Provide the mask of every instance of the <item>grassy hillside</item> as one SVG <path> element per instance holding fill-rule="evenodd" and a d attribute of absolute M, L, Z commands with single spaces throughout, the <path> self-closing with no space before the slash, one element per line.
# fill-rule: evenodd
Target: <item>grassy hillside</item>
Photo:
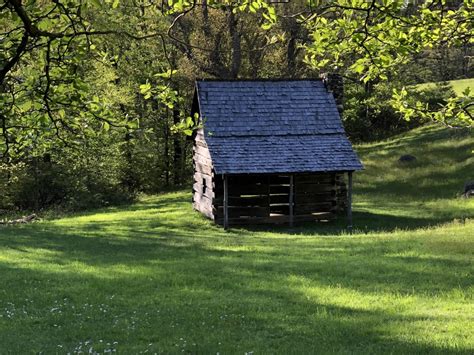
<path fill-rule="evenodd" d="M 189 191 L 142 198 L 140 202 L 126 208 L 111 208 L 77 216 L 23 226 L 0 228 L 0 353 L 78 353 L 82 352 L 161 353 L 298 353 L 321 352 L 370 353 L 472 353 L 474 346 L 473 252 L 474 248 L 474 201 L 457 198 L 465 181 L 474 178 L 473 134 L 434 128 L 422 128 L 389 141 L 357 147 L 367 170 L 355 175 L 354 218 L 357 230 L 351 237 L 345 233 L 343 220 L 333 223 L 256 230 L 232 229 L 226 232 L 192 211 Z M 418 158 L 415 164 L 404 165 L 396 161 L 401 154 L 413 154 Z"/>
<path fill-rule="evenodd" d="M 449 81 L 454 90 L 457 95 L 461 95 L 464 90 L 468 87 L 472 88 L 471 89 L 471 92 L 474 92 L 474 78 L 469 78 L 471 79 L 465 79 Z M 433 83 L 425 83 L 427 84 L 422 84 L 416 86 L 419 88 L 424 88 L 436 85 Z"/>

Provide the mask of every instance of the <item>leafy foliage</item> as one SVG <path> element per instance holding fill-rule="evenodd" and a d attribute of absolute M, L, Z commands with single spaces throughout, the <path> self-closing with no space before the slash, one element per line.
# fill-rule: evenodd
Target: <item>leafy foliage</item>
<path fill-rule="evenodd" d="M 112 201 L 126 200 L 140 192 L 153 192 L 185 183 L 190 170 L 190 147 L 185 138 L 198 126 L 198 117 L 188 117 L 194 78 L 209 77 L 225 79 L 271 77 L 315 77 L 321 71 L 337 71 L 356 84 L 346 90 L 345 124 L 349 135 L 355 139 L 368 140 L 386 136 L 434 119 L 452 126 L 472 124 L 472 95 L 435 101 L 446 106 L 426 104 L 431 98 L 415 94 L 403 95 L 402 87 L 429 80 L 452 79 L 471 74 L 468 59 L 472 50 L 472 1 L 440 2 L 419 5 L 401 1 L 362 1 L 358 0 L 295 2 L 276 4 L 263 0 L 250 1 L 180 0 L 157 2 L 123 0 L 39 1 L 4 0 L 0 6 L 0 156 L 4 172 L 0 184 L 6 206 L 40 208 L 59 203 L 78 206 L 91 195 L 90 204 L 106 204 Z M 39 186 L 30 179 L 32 170 L 37 172 L 47 186 L 57 186 L 60 197 L 51 189 L 49 198 L 18 198 L 39 195 Z M 76 161 L 88 177 L 87 184 L 78 175 Z M 452 70 L 462 60 L 462 70 Z M 84 159 L 97 153 L 100 157 Z"/>
<path fill-rule="evenodd" d="M 392 100 L 393 105 L 397 111 L 401 113 L 408 121 L 414 118 L 425 120 L 436 121 L 443 123 L 449 126 L 465 126 L 470 127 L 473 125 L 474 113 L 474 96 L 469 87 L 463 91 L 461 95 L 452 95 L 446 99 L 444 104 L 434 108 L 430 102 L 434 98 L 431 96 L 425 100 L 416 99 L 416 95 L 409 92 L 405 87 L 400 90 L 394 89 Z"/>
<path fill-rule="evenodd" d="M 474 4 L 472 0 L 465 0 L 458 6 L 451 7 L 446 1 L 436 2 L 408 2 L 400 0 L 368 1 L 360 0 L 346 0 L 342 1 L 329 1 L 318 3 L 315 13 L 306 18 L 307 26 L 311 33 L 311 42 L 307 47 L 306 62 L 315 69 L 336 70 L 355 75 L 364 83 L 379 80 L 388 80 L 390 76 L 396 75 L 399 68 L 408 63 L 414 56 L 428 49 L 442 45 L 452 47 L 460 45 L 464 42 L 473 44 Z M 472 114 L 454 107 L 461 101 L 465 107 L 473 103 L 472 98 L 466 94 L 462 100 L 451 101 L 434 116 L 426 116 L 441 121 L 446 120 L 453 124 L 474 125 Z M 403 92 L 394 96 L 397 108 L 410 120 L 412 109 L 402 110 L 404 96 Z"/>

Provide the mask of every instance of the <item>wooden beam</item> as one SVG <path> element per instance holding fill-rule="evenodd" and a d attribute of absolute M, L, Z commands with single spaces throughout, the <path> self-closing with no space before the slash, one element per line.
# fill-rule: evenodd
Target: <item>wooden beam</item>
<path fill-rule="evenodd" d="M 349 231 L 349 233 L 352 233 L 352 184 L 353 184 L 352 177 L 352 171 L 348 171 L 348 186 L 347 199 L 348 197 L 347 206 L 347 215 L 348 225 L 347 227 Z"/>
<path fill-rule="evenodd" d="M 224 193 L 224 229 L 228 229 L 228 222 L 229 218 L 228 207 L 228 177 L 225 173 L 225 175 L 223 175 Z"/>
<path fill-rule="evenodd" d="M 290 182 L 289 201 L 289 223 L 290 227 L 293 227 L 294 221 L 294 177 L 292 173 L 290 176 Z"/>

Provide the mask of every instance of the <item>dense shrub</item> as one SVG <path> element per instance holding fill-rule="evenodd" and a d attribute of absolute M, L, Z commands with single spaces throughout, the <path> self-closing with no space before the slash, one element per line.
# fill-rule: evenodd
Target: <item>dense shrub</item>
<path fill-rule="evenodd" d="M 131 200 L 134 196 L 134 191 L 130 191 L 124 184 L 122 177 L 124 162 L 119 150 L 116 145 L 106 146 L 95 145 L 81 148 L 66 148 L 48 153 L 41 157 L 32 157 L 19 163 L 2 164 L 0 168 L 0 188 L 3 193 L 0 202 L 0 209 L 5 210 L 20 209 L 39 210 L 56 206 L 70 210 L 75 210 L 125 202 Z"/>

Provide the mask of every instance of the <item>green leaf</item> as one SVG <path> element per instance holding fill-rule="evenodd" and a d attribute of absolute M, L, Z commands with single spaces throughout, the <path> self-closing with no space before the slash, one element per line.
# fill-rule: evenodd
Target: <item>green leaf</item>
<path fill-rule="evenodd" d="M 45 20 L 40 21 L 37 26 L 39 30 L 44 31 L 46 31 L 52 28 L 50 27 L 53 27 L 54 23 L 52 20 L 48 19 L 43 19 Z"/>
<path fill-rule="evenodd" d="M 365 67 L 364 63 L 358 62 L 356 62 L 351 68 L 353 71 L 359 74 L 363 73 L 365 69 Z"/>
<path fill-rule="evenodd" d="M 32 106 L 32 102 L 30 101 L 26 101 L 20 105 L 19 106 L 20 110 L 24 112 L 25 112 L 31 109 Z"/>
<path fill-rule="evenodd" d="M 140 90 L 141 94 L 145 94 L 151 90 L 151 84 L 149 83 L 144 84 L 140 85 Z"/>
<path fill-rule="evenodd" d="M 93 7 L 100 8 L 102 8 L 102 4 L 100 0 L 89 0 L 89 3 L 93 5 Z"/>

